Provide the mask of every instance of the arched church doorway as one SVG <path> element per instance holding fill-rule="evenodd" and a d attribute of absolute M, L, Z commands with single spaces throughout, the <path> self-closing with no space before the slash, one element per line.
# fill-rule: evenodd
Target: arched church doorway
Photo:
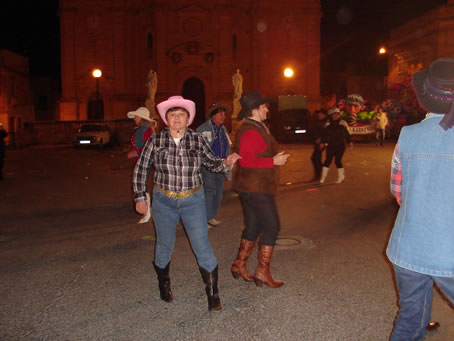
<path fill-rule="evenodd" d="M 102 98 L 98 95 L 93 95 L 89 97 L 87 105 L 87 119 L 90 120 L 103 120 L 104 118 L 104 104 Z"/>
<path fill-rule="evenodd" d="M 196 129 L 200 125 L 205 122 L 205 90 L 203 82 L 199 79 L 195 77 L 191 77 L 186 80 L 183 84 L 182 95 L 184 98 L 189 99 L 195 102 L 196 106 L 196 115 L 194 120 L 192 124 L 191 123 L 191 128 Z"/>

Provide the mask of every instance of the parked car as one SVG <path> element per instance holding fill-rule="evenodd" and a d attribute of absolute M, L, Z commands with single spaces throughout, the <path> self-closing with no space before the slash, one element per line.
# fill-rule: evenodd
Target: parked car
<path fill-rule="evenodd" d="M 111 142 L 111 135 L 107 125 L 99 123 L 91 123 L 89 124 L 83 124 L 78 131 L 74 139 L 74 146 L 77 148 L 83 146 L 96 146 L 103 147 Z"/>
<path fill-rule="evenodd" d="M 276 112 L 275 117 L 272 118 L 272 128 L 273 134 L 279 142 L 283 143 L 302 142 L 310 141 L 309 127 L 310 113 L 308 109 L 290 109 L 288 110 L 283 110 Z"/>

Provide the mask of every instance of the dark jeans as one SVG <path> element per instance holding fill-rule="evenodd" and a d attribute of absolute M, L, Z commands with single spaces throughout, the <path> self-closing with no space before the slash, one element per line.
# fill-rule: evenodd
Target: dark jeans
<path fill-rule="evenodd" d="M 334 156 L 336 167 L 339 168 L 343 168 L 342 161 L 342 157 L 345 151 L 345 146 L 338 146 L 330 148 L 329 145 L 326 151 L 326 159 L 323 165 L 325 167 L 329 167 L 332 161 L 332 160 Z"/>
<path fill-rule="evenodd" d="M 311 159 L 314 169 L 314 179 L 319 179 L 321 175 L 322 167 L 322 154 L 324 149 L 320 149 L 318 144 L 317 146 L 317 143 L 314 147 Z"/>
<path fill-rule="evenodd" d="M 432 276 L 411 271 L 393 264 L 399 296 L 399 300 L 400 310 L 394 326 L 390 341 L 414 341 L 423 339 L 430 319 L 432 304 L 432 295 L 434 283 L 436 283 L 439 288 L 445 295 L 451 303 L 454 303 L 454 277 L 444 277 Z"/>
<path fill-rule="evenodd" d="M 274 246 L 276 240 L 280 229 L 280 222 L 277 208 L 274 196 L 270 194 L 251 192 L 240 192 L 239 195 L 243 208 L 246 226 L 241 237 L 250 241 L 256 241 L 261 233 L 262 235 L 259 244 Z"/>
<path fill-rule="evenodd" d="M 219 210 L 223 195 L 223 188 L 225 177 L 224 173 L 213 173 L 203 167 L 202 168 L 202 174 L 204 186 L 206 203 L 207 219 L 208 221 L 216 217 Z"/>

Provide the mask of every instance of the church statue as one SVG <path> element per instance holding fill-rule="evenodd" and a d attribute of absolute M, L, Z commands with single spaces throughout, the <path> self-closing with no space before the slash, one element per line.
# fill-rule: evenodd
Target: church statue
<path fill-rule="evenodd" d="M 232 118 L 236 118 L 241 109 L 241 106 L 239 101 L 242 95 L 242 91 L 243 78 L 241 74 L 239 69 L 237 69 L 235 74 L 232 77 L 232 83 L 234 88 L 233 103 L 233 107 Z"/>
<path fill-rule="evenodd" d="M 148 74 L 145 86 L 148 88 L 148 92 L 147 97 L 145 103 L 145 105 L 150 112 L 150 114 L 151 118 L 158 119 L 158 117 L 155 110 L 155 97 L 157 89 L 158 81 L 157 72 L 151 69 Z"/>

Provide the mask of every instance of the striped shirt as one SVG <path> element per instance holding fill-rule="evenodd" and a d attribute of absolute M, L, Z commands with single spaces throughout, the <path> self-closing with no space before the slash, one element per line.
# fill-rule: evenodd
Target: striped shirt
<path fill-rule="evenodd" d="M 391 168 L 391 191 L 392 193 L 395 197 L 399 205 L 401 204 L 402 196 L 402 170 L 399 152 L 398 149 L 398 145 L 396 145 L 393 155 L 392 159 Z"/>
<path fill-rule="evenodd" d="M 133 174 L 133 189 L 135 201 L 137 202 L 145 200 L 146 188 L 146 182 L 148 175 L 148 170 L 154 167 L 154 183 L 166 190 L 178 192 L 190 190 L 202 184 L 202 177 L 200 169 L 202 165 L 214 172 L 228 172 L 232 167 L 225 166 L 224 159 L 216 156 L 212 151 L 209 145 L 203 137 L 201 133 L 197 133 L 187 127 L 185 134 L 177 145 L 170 135 L 168 127 L 165 129 L 148 139 L 136 164 Z"/>

